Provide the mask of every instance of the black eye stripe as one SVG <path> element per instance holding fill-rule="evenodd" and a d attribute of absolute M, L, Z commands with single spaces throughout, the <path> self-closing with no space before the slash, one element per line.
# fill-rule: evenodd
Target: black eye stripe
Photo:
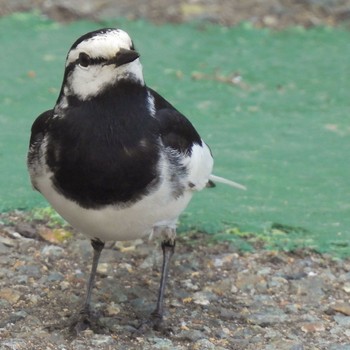
<path fill-rule="evenodd" d="M 107 62 L 108 60 L 104 58 L 100 57 L 96 58 L 91 58 L 90 56 L 89 62 L 89 66 L 93 65 L 97 65 Z M 78 58 L 75 62 L 76 64 L 80 64 L 80 58 Z"/>

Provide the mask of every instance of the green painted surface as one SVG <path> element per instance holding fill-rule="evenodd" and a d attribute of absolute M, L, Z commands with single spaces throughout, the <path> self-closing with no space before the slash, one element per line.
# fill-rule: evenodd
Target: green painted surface
<path fill-rule="evenodd" d="M 306 246 L 342 255 L 350 255 L 350 62 L 350 33 L 344 29 L 321 28 L 310 30 L 292 29 L 280 32 L 253 29 L 246 25 L 229 29 L 215 26 L 199 27 L 195 25 L 157 26 L 148 23 L 119 20 L 103 23 L 78 22 L 65 26 L 54 23 L 34 15 L 20 14 L 0 19 L 0 196 L 0 210 L 45 206 L 46 202 L 31 189 L 25 167 L 25 161 L 30 127 L 35 117 L 44 110 L 52 108 L 59 92 L 67 50 L 76 38 L 86 32 L 104 26 L 121 27 L 130 33 L 141 55 L 147 83 L 166 97 L 191 120 L 211 147 L 215 158 L 215 173 L 245 184 L 249 188 L 245 193 L 222 186 L 199 193 L 181 219 L 181 229 L 198 228 L 211 233 L 222 233 L 240 243 L 240 236 L 250 236 L 250 232 L 263 238 L 270 247 L 292 248 L 296 246 Z M 217 79 L 211 79 L 215 74 L 227 77 L 238 71 L 243 80 L 240 85 L 231 85 Z M 193 73 L 202 79 L 196 80 L 192 78 Z"/>

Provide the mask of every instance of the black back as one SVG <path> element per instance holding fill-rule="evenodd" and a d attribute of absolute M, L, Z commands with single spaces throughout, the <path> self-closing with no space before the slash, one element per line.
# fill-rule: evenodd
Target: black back
<path fill-rule="evenodd" d="M 164 145 L 174 149 L 190 157 L 193 144 L 197 144 L 202 145 L 202 141 L 199 134 L 188 119 L 177 110 L 167 101 L 151 88 L 150 90 L 155 100 L 156 115 L 155 116 L 159 123 L 160 134 Z"/>

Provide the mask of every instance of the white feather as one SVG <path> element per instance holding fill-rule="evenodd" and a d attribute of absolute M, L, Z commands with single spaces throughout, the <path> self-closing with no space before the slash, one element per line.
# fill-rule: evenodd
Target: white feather
<path fill-rule="evenodd" d="M 231 180 L 211 174 L 209 177 L 209 179 L 215 182 L 217 182 L 225 184 L 238 189 L 244 190 L 248 189 L 245 186 Z"/>
<path fill-rule="evenodd" d="M 93 58 L 102 57 L 108 59 L 114 56 L 121 48 L 128 49 L 131 47 L 132 43 L 131 39 L 128 34 L 124 31 L 119 29 L 111 29 L 105 33 L 101 33 L 90 38 L 84 40 L 77 45 L 77 47 L 69 51 L 66 62 L 66 66 L 74 62 L 78 59 L 80 53 L 83 52 L 87 54 Z"/>
<path fill-rule="evenodd" d="M 178 217 L 188 204 L 192 196 L 192 192 L 186 191 L 179 199 L 174 199 L 170 190 L 169 184 L 164 181 L 158 189 L 153 193 L 146 196 L 138 202 L 126 207 L 109 205 L 99 209 L 87 209 L 83 208 L 76 203 L 59 194 L 52 185 L 51 176 L 53 175 L 48 172 L 45 176 L 41 177 L 38 183 L 39 190 L 47 199 L 59 214 L 73 226 L 86 235 L 91 238 L 98 238 L 105 241 L 133 240 L 149 234 L 158 226 L 175 227 Z"/>

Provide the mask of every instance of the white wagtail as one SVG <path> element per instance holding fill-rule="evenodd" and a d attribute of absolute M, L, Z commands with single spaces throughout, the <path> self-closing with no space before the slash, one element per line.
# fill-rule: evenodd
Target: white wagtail
<path fill-rule="evenodd" d="M 234 182 L 212 175 L 213 161 L 211 152 L 188 119 L 157 93 L 145 85 L 138 52 L 128 34 L 122 30 L 107 28 L 85 34 L 74 43 L 67 55 L 64 77 L 60 93 L 54 108 L 43 113 L 36 119 L 32 127 L 28 157 L 28 167 L 33 187 L 43 195 L 58 213 L 74 227 L 90 238 L 94 252 L 93 261 L 84 306 L 79 318 L 74 326 L 77 330 L 89 326 L 90 302 L 99 257 L 106 241 L 132 240 L 150 234 L 162 236 L 163 263 L 157 306 L 151 317 L 153 326 L 159 326 L 163 315 L 163 300 L 170 259 L 174 252 L 177 220 L 188 204 L 194 192 L 202 190 L 211 180 L 221 182 L 240 188 L 245 188 Z"/>

